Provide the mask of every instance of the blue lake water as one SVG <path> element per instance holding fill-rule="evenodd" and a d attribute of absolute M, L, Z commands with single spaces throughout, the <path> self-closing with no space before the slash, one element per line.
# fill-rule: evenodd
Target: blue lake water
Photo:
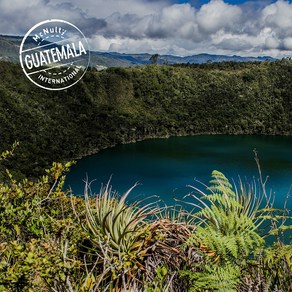
<path fill-rule="evenodd" d="M 89 181 L 93 181 L 91 187 L 93 193 L 98 193 L 102 183 L 106 184 L 112 175 L 111 184 L 116 191 L 123 193 L 137 182 L 141 184 L 132 191 L 132 198 L 138 195 L 142 198 L 157 194 L 169 205 L 174 204 L 173 196 L 180 198 L 192 191 L 186 185 L 199 186 L 195 179 L 207 184 L 210 179 L 211 171 L 216 170 L 223 172 L 228 178 L 237 180 L 239 174 L 243 180 L 251 181 L 259 176 L 253 153 L 254 148 L 258 151 L 263 177 L 269 176 L 266 190 L 275 193 L 275 207 L 283 207 L 284 202 L 292 183 L 292 137 L 268 136 L 192 136 L 190 137 L 175 137 L 167 139 L 156 139 L 118 146 L 104 150 L 97 154 L 81 159 L 71 170 L 67 177 L 66 185 L 71 187 L 75 195 L 82 195 L 84 190 L 84 180 L 87 176 Z M 292 210 L 292 197 L 288 203 L 288 209 Z"/>

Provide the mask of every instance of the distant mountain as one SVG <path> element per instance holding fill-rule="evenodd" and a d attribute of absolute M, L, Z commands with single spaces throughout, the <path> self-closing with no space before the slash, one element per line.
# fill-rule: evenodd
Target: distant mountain
<path fill-rule="evenodd" d="M 0 35 L 0 60 L 4 60 L 11 61 L 15 63 L 19 63 L 19 51 L 21 43 L 21 42 L 23 38 L 22 36 L 6 36 Z M 26 39 L 26 44 L 27 48 L 31 48 L 34 47 L 35 43 L 32 37 L 30 36 Z M 50 43 L 44 40 L 43 44 L 49 45 Z"/>
<path fill-rule="evenodd" d="M 150 59 L 152 55 L 147 53 L 141 54 L 128 54 L 112 52 L 100 52 L 92 51 L 91 54 L 90 66 L 95 67 L 95 66 L 110 67 L 125 67 L 141 65 L 150 64 Z M 206 54 L 196 54 L 198 55 L 186 56 L 185 57 L 170 55 L 160 55 L 157 62 L 159 64 L 180 64 L 184 63 L 197 64 L 212 62 L 224 62 L 228 61 L 239 62 L 270 61 L 277 60 L 269 56 L 257 57 L 248 57 L 220 55 Z M 0 60 L 2 59 L 18 63 L 19 61 L 19 49 L 23 36 L 14 36 L 0 35 Z"/>
<path fill-rule="evenodd" d="M 6 36 L 0 35 L 0 59 L 3 59 L 8 60 L 14 62 L 19 62 L 19 48 L 21 43 L 22 37 L 12 36 Z"/>
<path fill-rule="evenodd" d="M 195 64 L 199 64 L 211 62 L 224 62 L 228 61 L 239 62 L 244 62 L 267 61 L 265 60 L 272 61 L 277 60 L 269 56 L 257 57 L 243 57 L 234 55 L 234 56 L 221 55 L 205 54 L 196 54 L 198 55 L 187 56 L 183 57 L 171 55 L 163 55 L 159 56 L 158 60 L 158 64 L 179 64 L 186 63 Z M 151 58 L 152 54 L 130 54 L 114 53 L 92 52 L 93 60 L 104 57 L 106 61 L 110 60 L 114 61 L 115 60 L 123 63 L 127 66 L 143 65 L 151 63 L 149 59 Z M 100 65 L 106 65 L 106 63 Z"/>

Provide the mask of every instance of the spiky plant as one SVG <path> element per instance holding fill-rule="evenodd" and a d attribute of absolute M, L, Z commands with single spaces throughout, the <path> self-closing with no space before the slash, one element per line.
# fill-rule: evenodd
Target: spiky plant
<path fill-rule="evenodd" d="M 130 193 L 135 186 L 130 189 L 121 197 L 110 188 L 109 184 L 101 188 L 100 192 L 94 200 L 89 196 L 90 186 L 86 183 L 85 191 L 86 221 L 85 230 L 88 232 L 90 244 L 88 246 L 87 256 L 91 254 L 93 259 L 95 259 L 95 263 L 91 265 L 91 271 L 88 271 L 88 279 L 92 279 L 92 274 L 99 275 L 94 278 L 96 290 L 99 285 L 103 285 L 102 291 L 105 291 L 111 287 L 129 287 L 130 283 L 136 280 L 135 275 L 138 269 L 143 269 L 143 259 L 149 248 L 149 242 L 147 239 L 149 232 L 148 223 L 146 218 L 156 211 L 150 203 L 140 207 L 138 202 L 131 204 L 125 203 Z"/>

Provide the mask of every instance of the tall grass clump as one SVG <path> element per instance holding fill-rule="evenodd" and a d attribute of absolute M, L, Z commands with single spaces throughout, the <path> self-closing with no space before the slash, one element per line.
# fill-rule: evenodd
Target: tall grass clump
<path fill-rule="evenodd" d="M 90 185 L 86 182 L 85 191 L 86 221 L 83 226 L 88 235 L 88 239 L 86 249 L 86 253 L 84 257 L 88 271 L 87 280 L 90 279 L 92 286 L 101 291 L 105 291 L 115 288 L 122 287 L 125 289 L 130 286 L 135 282 L 137 273 L 139 269 L 144 269 L 143 263 L 143 259 L 146 255 L 150 247 L 149 236 L 149 224 L 147 218 L 152 215 L 155 211 L 152 204 L 147 204 L 139 207 L 139 201 L 132 204 L 127 204 L 126 201 L 133 188 L 129 189 L 122 197 L 112 190 L 109 184 L 101 188 L 100 192 L 93 199 L 90 193 Z"/>

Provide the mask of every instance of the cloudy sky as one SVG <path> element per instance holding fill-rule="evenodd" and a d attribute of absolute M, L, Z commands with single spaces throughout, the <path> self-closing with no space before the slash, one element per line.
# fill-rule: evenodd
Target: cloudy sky
<path fill-rule="evenodd" d="M 164 54 L 187 55 L 199 53 L 206 53 L 249 56 L 268 55 L 276 57 L 291 56 L 292 46 L 292 2 L 287 0 L 208 0 L 193 0 L 187 1 L 177 0 L 26 0 L 0 0 L 0 34 L 23 35 L 34 25 L 40 21 L 54 18 L 66 20 L 74 24 L 80 28 L 88 39 L 92 50 L 137 53 L 147 52 Z"/>

